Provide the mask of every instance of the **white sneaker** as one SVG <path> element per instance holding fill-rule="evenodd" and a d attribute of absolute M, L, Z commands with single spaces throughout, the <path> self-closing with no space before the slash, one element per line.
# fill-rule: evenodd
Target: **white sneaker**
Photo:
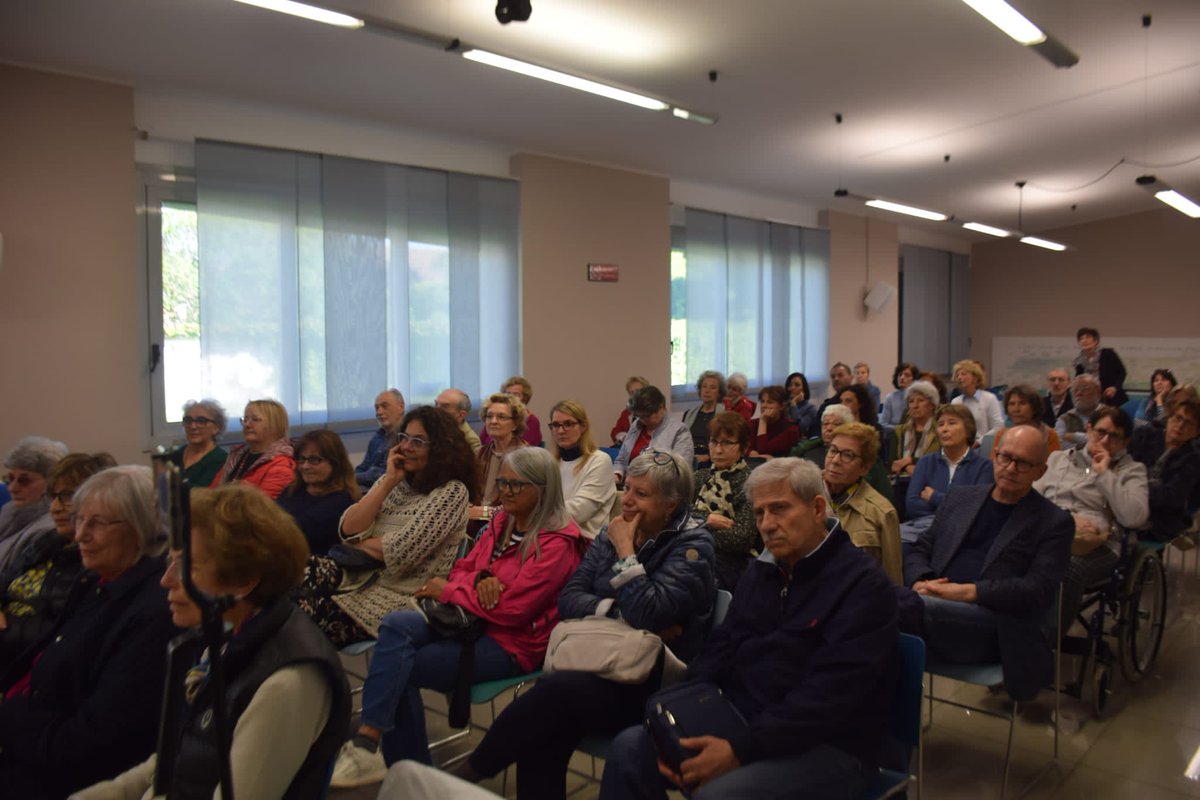
<path fill-rule="evenodd" d="M 374 754 L 363 748 L 355 746 L 352 741 L 347 741 L 340 750 L 332 775 L 330 786 L 337 788 L 351 788 L 381 782 L 386 775 L 387 769 L 381 752 L 377 750 Z"/>

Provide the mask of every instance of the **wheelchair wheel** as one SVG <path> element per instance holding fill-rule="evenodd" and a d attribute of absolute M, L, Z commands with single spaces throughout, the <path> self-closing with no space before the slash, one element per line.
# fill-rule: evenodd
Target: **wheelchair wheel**
<path fill-rule="evenodd" d="M 1154 663 L 1161 642 L 1165 620 L 1167 596 L 1166 577 L 1162 561 L 1156 553 L 1140 549 L 1134 558 L 1129 574 L 1126 594 L 1123 599 L 1118 641 L 1119 657 L 1123 676 L 1132 683 L 1139 681 Z"/>

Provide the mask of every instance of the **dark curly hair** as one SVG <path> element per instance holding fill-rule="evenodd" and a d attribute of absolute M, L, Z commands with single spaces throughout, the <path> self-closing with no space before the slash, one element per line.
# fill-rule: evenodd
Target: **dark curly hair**
<path fill-rule="evenodd" d="M 804 400 L 807 401 L 811 400 L 811 394 L 808 382 L 806 377 L 803 373 L 797 372 L 793 372 L 788 375 L 784 383 L 785 389 L 789 386 L 794 378 L 799 378 L 801 383 L 804 394 Z"/>
<path fill-rule="evenodd" d="M 403 419 L 400 430 L 404 432 L 412 421 L 418 421 L 423 425 L 430 441 L 428 462 L 425 468 L 408 480 L 414 491 L 427 494 L 453 480 L 458 480 L 467 487 L 471 503 L 479 502 L 479 493 L 476 458 L 456 420 L 447 412 L 432 406 L 416 406 L 408 412 Z"/>
<path fill-rule="evenodd" d="M 874 401 L 864 385 L 858 384 L 851 384 L 838 392 L 838 399 L 847 392 L 855 393 L 859 408 L 858 421 L 873 426 L 877 424 L 878 414 Z"/>
<path fill-rule="evenodd" d="M 917 366 L 911 362 L 902 362 L 897 364 L 893 372 L 892 379 L 893 388 L 900 389 L 899 380 L 900 375 L 906 370 L 910 372 L 912 376 L 913 382 L 921 379 L 921 372 Z"/>

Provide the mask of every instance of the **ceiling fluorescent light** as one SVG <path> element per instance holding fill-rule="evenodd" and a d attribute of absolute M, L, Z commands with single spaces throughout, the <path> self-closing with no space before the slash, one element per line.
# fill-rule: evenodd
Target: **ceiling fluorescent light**
<path fill-rule="evenodd" d="M 1010 236 L 1010 232 L 1004 229 L 999 228 L 980 223 L 972 222 L 968 222 L 961 226 L 966 229 L 996 237 L 1004 238 Z"/>
<path fill-rule="evenodd" d="M 654 111 L 663 111 L 669 108 L 669 104 L 657 99 L 558 71 L 477 49 L 467 49 L 462 54 L 464 58 L 481 63 L 612 99 Z"/>
<path fill-rule="evenodd" d="M 292 0 L 237 0 L 235 1 L 261 8 L 288 14 L 327 24 L 349 28 L 362 28 L 365 24 L 363 20 L 344 14 Z"/>
<path fill-rule="evenodd" d="M 1018 43 L 1027 46 L 1038 44 L 1046 40 L 1046 34 L 1032 22 L 1003 0 L 964 0 L 962 1 Z"/>
<path fill-rule="evenodd" d="M 875 208 L 935 221 L 943 221 L 948 218 L 946 215 L 936 212 L 883 200 L 874 199 L 866 202 L 865 205 Z"/>
<path fill-rule="evenodd" d="M 1192 218 L 1200 218 L 1200 205 L 1191 200 L 1174 189 L 1167 189 L 1155 193 L 1154 197 L 1164 203 Z"/>
<path fill-rule="evenodd" d="M 1066 245 L 1056 242 L 1032 236 L 1023 236 L 1019 242 L 1057 252 L 1065 251 L 1067 247 Z"/>
<path fill-rule="evenodd" d="M 671 112 L 674 117 L 703 124 L 714 124 L 717 120 L 717 116 L 688 110 L 677 106 L 671 106 Z"/>

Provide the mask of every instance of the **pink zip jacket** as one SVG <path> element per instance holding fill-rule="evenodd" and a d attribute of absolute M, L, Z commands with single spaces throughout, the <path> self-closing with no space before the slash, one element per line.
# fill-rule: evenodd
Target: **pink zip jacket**
<path fill-rule="evenodd" d="M 488 566 L 497 538 L 503 535 L 507 514 L 501 510 L 491 521 L 467 556 L 456 563 L 439 598 L 442 602 L 455 604 L 489 621 L 485 633 L 514 657 L 522 670 L 528 672 L 539 668 L 543 661 L 551 630 L 559 620 L 557 604 L 561 590 L 580 563 L 587 541 L 573 521 L 560 530 L 542 530 L 539 534 L 540 557 L 536 557 L 532 548 L 522 564 L 519 546 L 510 546 Z M 505 587 L 496 606 L 485 610 L 479 604 L 475 588 L 477 577 L 484 570 L 497 577 Z"/>

